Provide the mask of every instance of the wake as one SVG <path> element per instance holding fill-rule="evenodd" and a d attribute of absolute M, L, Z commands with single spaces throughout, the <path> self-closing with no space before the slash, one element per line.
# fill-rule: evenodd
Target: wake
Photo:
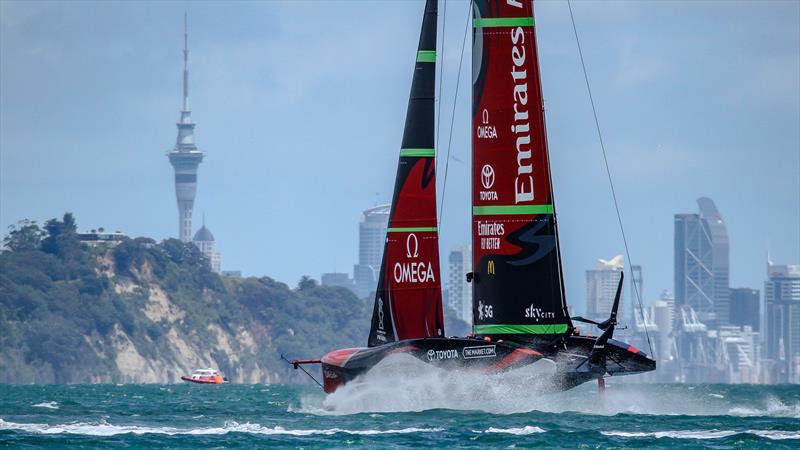
<path fill-rule="evenodd" d="M 604 394 L 599 395 L 596 383 L 590 382 L 568 391 L 558 392 L 553 390 L 548 379 L 555 371 L 555 364 L 545 359 L 530 366 L 505 373 L 489 375 L 470 371 L 445 371 L 424 363 L 408 355 L 393 355 L 380 363 L 365 375 L 339 388 L 336 392 L 325 397 L 317 395 L 303 397 L 299 408 L 289 408 L 290 412 L 320 415 L 344 415 L 364 413 L 415 412 L 437 409 L 485 412 L 495 414 L 509 414 L 533 412 L 558 413 L 576 413 L 607 416 L 616 414 L 765 417 L 800 418 L 800 403 L 786 404 L 774 397 L 767 397 L 757 401 L 737 402 L 718 392 L 697 392 L 693 386 L 622 383 L 612 378 Z"/>

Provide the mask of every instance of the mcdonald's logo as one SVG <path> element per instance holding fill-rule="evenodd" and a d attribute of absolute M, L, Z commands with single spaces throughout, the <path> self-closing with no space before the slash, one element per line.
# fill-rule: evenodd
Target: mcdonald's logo
<path fill-rule="evenodd" d="M 487 273 L 491 275 L 494 275 L 495 273 L 495 264 L 493 260 L 489 260 L 487 266 Z"/>

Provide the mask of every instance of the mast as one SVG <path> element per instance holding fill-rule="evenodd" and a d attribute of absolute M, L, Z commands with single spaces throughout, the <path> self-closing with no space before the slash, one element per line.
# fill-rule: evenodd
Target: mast
<path fill-rule="evenodd" d="M 185 12 L 184 17 L 184 49 L 183 53 L 184 57 L 183 84 L 183 111 L 189 111 L 188 79 L 188 53 L 189 55 L 188 46 L 188 13 Z"/>
<path fill-rule="evenodd" d="M 374 346 L 402 339 L 444 336 L 436 206 L 435 159 L 434 128 L 436 37 L 437 27 L 437 0 L 427 0 L 425 7 L 403 136 L 383 258 L 379 275 L 368 345 Z"/>
<path fill-rule="evenodd" d="M 544 111 L 533 17 L 533 2 L 520 0 L 473 0 L 473 153 L 472 162 L 473 192 L 472 230 L 473 242 L 473 330 L 476 335 L 488 335 L 521 341 L 552 341 L 573 330 L 565 300 L 553 194 L 546 137 Z"/>

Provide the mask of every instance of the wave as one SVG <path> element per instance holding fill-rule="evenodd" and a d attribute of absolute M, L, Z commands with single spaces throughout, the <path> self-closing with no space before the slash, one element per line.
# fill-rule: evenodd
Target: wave
<path fill-rule="evenodd" d="M 44 408 L 51 409 L 59 409 L 59 406 L 57 402 L 53 401 L 49 401 L 47 402 L 43 402 L 32 405 L 32 407 Z"/>
<path fill-rule="evenodd" d="M 668 438 L 679 439 L 696 439 L 700 440 L 709 439 L 720 439 L 743 434 L 749 434 L 773 440 L 779 440 L 800 439 L 800 431 L 755 430 L 738 431 L 734 430 L 677 430 L 673 431 L 636 432 L 614 431 L 601 431 L 600 433 L 607 436 L 628 437 L 634 438 L 643 437 Z"/>
<path fill-rule="evenodd" d="M 736 416 L 743 416 L 747 417 L 756 416 L 800 418 L 800 403 L 796 403 L 792 405 L 788 405 L 774 397 L 770 396 L 765 400 L 763 408 L 742 407 L 734 407 L 729 410 L 729 414 Z"/>
<path fill-rule="evenodd" d="M 326 429 L 287 429 L 280 426 L 270 427 L 249 423 L 240 424 L 234 421 L 228 421 L 221 427 L 208 427 L 189 429 L 183 429 L 171 427 L 155 427 L 131 425 L 114 425 L 104 422 L 96 423 L 44 424 L 7 422 L 0 418 L 0 431 L 9 430 L 40 434 L 70 434 L 96 436 L 111 436 L 123 434 L 141 435 L 146 434 L 177 435 L 222 435 L 230 433 L 243 433 L 263 435 L 285 435 L 300 436 L 346 434 L 353 435 L 368 435 L 426 433 L 442 431 L 442 428 L 421 428 L 413 427 L 397 429 L 376 430 L 378 429 L 354 430 L 336 428 Z"/>
<path fill-rule="evenodd" d="M 483 432 L 473 430 L 473 432 L 480 433 L 497 433 L 517 435 L 528 435 L 538 433 L 545 433 L 546 431 L 540 427 L 534 426 L 525 426 L 521 428 L 507 428 L 507 429 L 491 427 Z"/>

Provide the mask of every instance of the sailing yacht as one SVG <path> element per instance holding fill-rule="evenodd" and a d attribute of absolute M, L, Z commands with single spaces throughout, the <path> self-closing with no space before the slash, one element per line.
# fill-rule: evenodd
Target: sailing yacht
<path fill-rule="evenodd" d="M 556 365 L 551 384 L 556 389 L 568 389 L 596 378 L 601 386 L 605 377 L 655 370 L 655 361 L 637 348 L 613 339 L 622 285 L 621 276 L 610 318 L 602 323 L 569 315 L 565 296 L 554 199 L 549 163 L 532 2 L 520 0 L 473 0 L 472 189 L 473 272 L 465 274 L 473 289 L 473 336 L 446 337 L 443 318 L 436 201 L 434 126 L 437 0 L 426 1 L 399 159 L 384 253 L 379 275 L 367 347 L 335 350 L 316 360 L 295 360 L 294 366 L 313 363 L 322 364 L 323 388 L 328 394 L 366 372 L 390 355 L 406 354 L 446 370 L 509 371 L 547 358 Z M 580 335 L 572 320 L 591 323 L 603 330 L 599 337 Z"/>

